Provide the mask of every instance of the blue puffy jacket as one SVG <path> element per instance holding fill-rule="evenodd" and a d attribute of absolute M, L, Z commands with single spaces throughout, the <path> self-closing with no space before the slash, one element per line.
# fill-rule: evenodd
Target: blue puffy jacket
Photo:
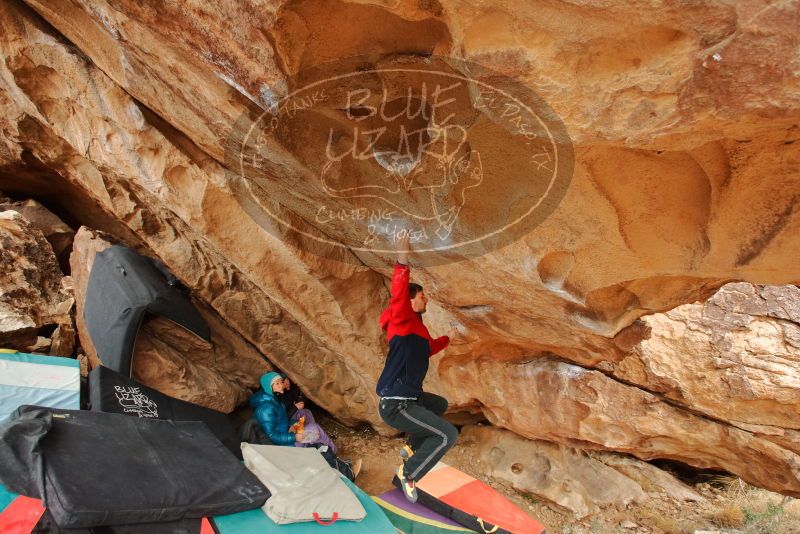
<path fill-rule="evenodd" d="M 284 405 L 275 397 L 273 392 L 260 389 L 250 398 L 250 405 L 255 408 L 254 415 L 264 431 L 270 439 L 274 445 L 295 445 L 295 434 L 288 432 L 290 424 Z"/>

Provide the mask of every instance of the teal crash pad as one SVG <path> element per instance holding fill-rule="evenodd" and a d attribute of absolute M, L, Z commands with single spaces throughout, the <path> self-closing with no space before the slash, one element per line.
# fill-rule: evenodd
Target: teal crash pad
<path fill-rule="evenodd" d="M 332 524 L 324 526 L 314 522 L 304 522 L 279 525 L 273 522 L 260 508 L 228 515 L 217 516 L 213 518 L 217 534 L 265 534 L 274 533 L 300 534 L 319 531 L 328 534 L 396 534 L 397 530 L 392 524 L 378 505 L 365 493 L 351 482 L 343 478 L 342 479 L 355 494 L 367 513 L 366 517 L 361 521 L 338 521 Z"/>

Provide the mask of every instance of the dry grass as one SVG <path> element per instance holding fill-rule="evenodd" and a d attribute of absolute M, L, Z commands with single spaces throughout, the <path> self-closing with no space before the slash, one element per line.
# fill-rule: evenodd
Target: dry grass
<path fill-rule="evenodd" d="M 636 513 L 636 520 L 642 521 L 655 527 L 665 534 L 683 534 L 689 530 L 674 517 L 667 514 L 651 505 L 646 505 L 639 507 Z"/>
<path fill-rule="evenodd" d="M 662 530 L 666 534 L 685 534 L 686 530 L 676 519 L 660 515 L 653 518 L 653 525 Z"/>
<path fill-rule="evenodd" d="M 722 490 L 722 499 L 706 517 L 716 525 L 725 528 L 735 528 L 740 530 L 745 534 L 794 534 L 800 531 L 800 509 L 796 502 L 789 501 L 778 494 L 748 485 L 736 477 L 718 477 L 711 483 Z"/>
<path fill-rule="evenodd" d="M 740 528 L 745 522 L 745 517 L 744 513 L 739 505 L 734 503 L 727 503 L 710 514 L 710 519 L 718 526 L 730 528 Z"/>

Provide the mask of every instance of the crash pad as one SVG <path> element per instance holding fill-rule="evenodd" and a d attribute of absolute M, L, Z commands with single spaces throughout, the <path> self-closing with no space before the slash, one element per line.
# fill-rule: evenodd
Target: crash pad
<path fill-rule="evenodd" d="M 271 497 L 262 508 L 274 523 L 283 524 L 313 521 L 320 518 L 326 521 L 336 519 L 359 521 L 365 517 L 366 512 L 354 494 L 348 491 L 338 471 L 331 468 L 320 452 L 315 449 L 241 443 L 245 466 L 270 490 Z"/>
<path fill-rule="evenodd" d="M 515 534 L 541 534 L 545 532 L 545 527 L 490 486 L 443 462 L 440 462 L 417 483 L 418 502 L 438 513 L 453 520 L 457 523 L 478 532 L 492 532 L 496 534 L 510 533 Z M 395 476 L 393 483 L 399 487 L 400 481 Z"/>
<path fill-rule="evenodd" d="M 135 525 L 128 525 L 112 527 L 103 527 L 91 529 L 92 534 L 214 534 L 210 521 L 206 518 L 199 519 L 184 519 L 176 522 Z"/>
<path fill-rule="evenodd" d="M 12 413 L 21 405 L 29 404 L 59 408 L 80 409 L 80 367 L 78 361 L 70 358 L 22 353 L 14 353 L 2 352 L 0 356 L 0 423 L 7 421 Z"/>
<path fill-rule="evenodd" d="M 39 499 L 35 499 L 17 494 L 8 490 L 4 485 L 0 484 L 0 533 L 5 534 L 30 534 L 38 522 L 44 511 L 44 508 Z"/>
<path fill-rule="evenodd" d="M 227 414 L 167 396 L 107 367 L 101 365 L 91 371 L 88 379 L 91 410 L 96 411 L 124 414 L 144 418 L 184 421 L 203 421 L 219 440 L 238 458 L 242 459 L 239 435 Z"/>
<path fill-rule="evenodd" d="M 61 529 L 41 503 L 40 499 L 28 498 L 9 491 L 0 483 L 0 534 L 27 534 L 31 532 L 46 534 L 214 534 L 208 518 L 186 519 L 163 523 L 152 523 L 128 525 L 104 526 L 73 529 Z M 8 507 L 13 501 L 15 506 Z M 5 513 L 7 507 L 9 512 Z"/>
<path fill-rule="evenodd" d="M 208 518 L 195 518 L 166 522 L 123 525 L 110 525 L 85 528 L 75 528 L 61 529 L 55 522 L 46 509 L 44 514 L 34 530 L 34 534 L 213 534 Z"/>
<path fill-rule="evenodd" d="M 215 516 L 212 521 L 216 534 L 265 534 L 276 533 L 299 534 L 314 533 L 318 532 L 322 534 L 396 534 L 397 530 L 388 519 L 377 504 L 357 486 L 342 476 L 343 481 L 356 496 L 366 512 L 366 517 L 360 521 L 337 521 L 326 526 L 313 522 L 294 523 L 279 525 L 275 523 L 260 509 L 220 516 Z"/>
<path fill-rule="evenodd" d="M 469 532 L 474 531 L 462 526 L 450 519 L 437 513 L 418 502 L 412 503 L 408 501 L 401 490 L 397 488 L 372 498 L 382 509 L 392 524 L 405 534 L 451 534 Z"/>
<path fill-rule="evenodd" d="M 18 495 L 18 494 L 10 491 L 2 484 L 0 484 L 0 512 L 4 510 Z"/>
<path fill-rule="evenodd" d="M 161 262 L 141 255 L 132 249 L 121 245 L 114 245 L 95 255 L 88 281 L 83 315 L 92 342 L 102 363 L 110 368 L 131 377 L 134 342 L 141 323 L 146 313 L 163 316 L 206 340 L 210 341 L 210 328 L 192 303 L 187 292 L 182 291 L 177 280 Z"/>
<path fill-rule="evenodd" d="M 261 506 L 269 495 L 268 491 L 214 436 L 204 423 L 143 419 L 117 414 L 22 406 L 6 425 L 0 426 L 0 481 L 10 490 L 41 498 L 60 528 L 85 528 L 106 525 L 124 525 L 153 522 L 158 523 L 242 511 Z"/>

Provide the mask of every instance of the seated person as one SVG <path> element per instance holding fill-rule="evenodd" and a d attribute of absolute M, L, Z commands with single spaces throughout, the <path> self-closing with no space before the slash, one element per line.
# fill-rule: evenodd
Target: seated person
<path fill-rule="evenodd" d="M 315 423 L 310 411 L 304 409 L 304 401 L 299 401 L 303 408 L 298 408 L 297 419 L 304 418 L 303 424 L 291 424 L 284 406 L 275 396 L 284 391 L 284 377 L 275 372 L 268 372 L 260 378 L 262 388 L 251 397 L 250 402 L 254 409 L 254 416 L 273 444 L 288 446 L 294 445 L 305 446 L 313 446 L 318 449 L 329 464 L 338 470 L 350 480 L 354 480 L 359 469 L 354 469 L 348 461 L 337 459 L 333 443 L 321 427 Z M 360 468 L 360 458 L 357 462 L 357 468 Z M 328 443 L 319 440 L 326 438 Z M 309 424 L 308 432 L 304 427 Z"/>
<path fill-rule="evenodd" d="M 294 387 L 289 378 L 283 375 L 283 392 L 275 396 L 281 401 L 285 408 L 289 417 L 292 419 L 298 408 L 295 405 L 298 401 L 302 399 L 303 395 L 298 388 Z"/>
<path fill-rule="evenodd" d="M 302 428 L 304 433 L 314 437 L 308 437 L 302 441 L 296 441 L 295 446 L 302 447 L 322 445 L 327 445 L 334 455 L 338 454 L 338 449 L 333 441 L 322 427 L 317 424 L 311 411 L 305 408 L 305 399 L 303 394 L 297 388 L 293 388 L 291 382 L 288 377 L 284 377 L 284 392 L 275 396 L 281 400 L 285 407 L 292 423 L 295 428 Z"/>

